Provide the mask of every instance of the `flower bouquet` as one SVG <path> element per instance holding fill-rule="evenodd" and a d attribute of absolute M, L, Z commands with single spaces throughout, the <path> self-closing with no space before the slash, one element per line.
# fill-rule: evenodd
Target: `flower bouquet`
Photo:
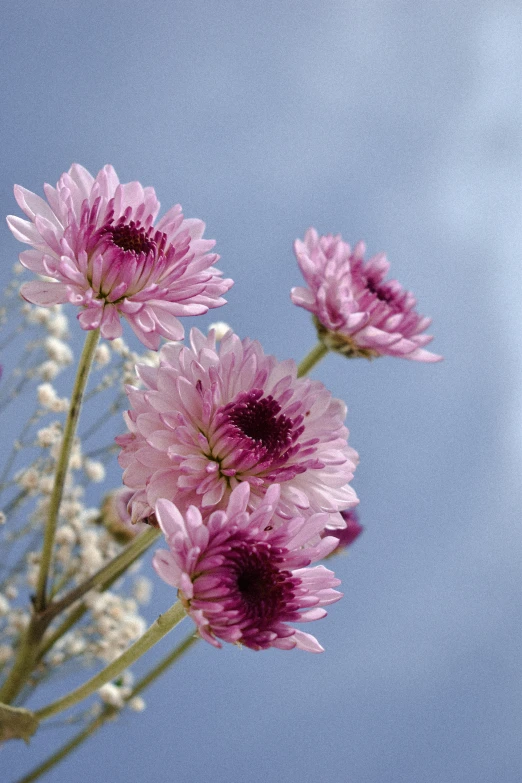
<path fill-rule="evenodd" d="M 15 238 L 27 244 L 1 310 L 6 360 L 0 387 L 0 410 L 5 416 L 23 393 L 30 413 L 5 458 L 1 475 L 0 668 L 0 741 L 31 737 L 47 720 L 65 711 L 81 730 L 22 780 L 36 780 L 122 709 L 143 710 L 142 692 L 200 638 L 218 648 L 225 642 L 259 651 L 266 649 L 324 651 L 315 637 L 294 625 L 323 619 L 328 605 L 342 598 L 334 572 L 321 563 L 352 543 L 362 531 L 355 510 L 358 500 L 350 484 L 359 456 L 347 442 L 346 406 L 308 373 L 329 350 L 348 358 L 392 356 L 430 363 L 442 358 L 426 350 L 428 319 L 417 315 L 414 297 L 386 275 L 390 266 L 382 253 L 366 260 L 362 242 L 352 248 L 339 236 L 321 236 L 312 228 L 294 247 L 306 286 L 293 288 L 291 302 L 311 312 L 319 341 L 299 364 L 266 355 L 258 341 L 239 337 L 225 323 L 215 323 L 206 334 L 194 328 L 187 344 L 180 317 L 200 315 L 225 304 L 223 297 L 233 284 L 214 266 L 218 259 L 199 219 L 185 219 L 178 204 L 158 219 L 159 205 L 154 190 L 134 182 L 121 185 L 112 166 L 105 166 L 96 177 L 75 163 L 54 187 L 44 185 L 46 200 L 16 185 L 15 198 L 28 219 L 12 216 L 7 219 Z M 64 667 L 99 670 L 75 689 L 33 711 L 24 706 L 36 690 L 45 695 L 46 684 Z M 172 605 L 155 607 L 160 616 L 147 628 L 139 608 L 150 600 L 151 582 L 138 570 L 154 545 L 152 564 L 157 576 L 172 587 Z M 188 615 L 189 635 L 137 681 L 131 666 Z M 70 395 L 61 398 L 54 380 L 75 360 L 69 341 L 71 305 L 86 336 Z M 96 492 L 108 463 L 117 459 L 122 470 L 122 485 Z M 145 348 L 139 355 L 125 341 L 123 319 Z M 18 366 L 8 369 L 13 342 L 22 340 Z M 21 281 L 25 269 L 38 278 Z"/>

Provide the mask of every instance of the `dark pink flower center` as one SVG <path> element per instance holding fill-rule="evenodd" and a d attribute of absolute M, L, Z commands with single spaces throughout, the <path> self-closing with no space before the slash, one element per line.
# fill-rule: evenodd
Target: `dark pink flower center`
<path fill-rule="evenodd" d="M 392 306 L 397 306 L 396 299 L 396 293 L 388 284 L 384 283 L 380 284 L 370 277 L 366 278 L 366 288 L 380 300 Z"/>
<path fill-rule="evenodd" d="M 156 244 L 150 236 L 150 229 L 146 230 L 141 226 L 136 225 L 133 220 L 128 223 L 120 223 L 104 228 L 103 233 L 111 238 L 113 244 L 125 251 L 131 251 L 138 255 L 142 253 L 146 255 L 156 250 Z"/>
<path fill-rule="evenodd" d="M 278 569 L 278 558 L 271 550 L 270 543 L 243 541 L 234 544 L 229 554 L 228 565 L 234 579 L 244 614 L 260 628 L 266 627 L 282 616 L 294 597 L 294 580 L 290 571 Z"/>
<path fill-rule="evenodd" d="M 293 432 L 294 422 L 284 414 L 280 414 L 281 408 L 280 404 L 270 395 L 262 397 L 262 390 L 252 390 L 243 393 L 233 402 L 226 406 L 223 412 L 228 419 L 241 434 L 253 441 L 255 445 L 262 446 L 268 456 L 274 457 L 279 455 L 294 441 L 297 434 Z"/>

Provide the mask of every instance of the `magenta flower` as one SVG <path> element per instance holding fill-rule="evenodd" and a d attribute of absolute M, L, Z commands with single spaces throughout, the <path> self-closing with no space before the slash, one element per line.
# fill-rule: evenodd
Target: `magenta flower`
<path fill-rule="evenodd" d="M 326 346 L 347 356 L 371 358 L 386 355 L 426 362 L 440 361 L 441 357 L 423 349 L 433 338 L 421 333 L 431 324 L 431 319 L 420 316 L 414 311 L 416 301 L 412 294 L 404 290 L 396 280 L 383 280 L 389 269 L 389 263 L 384 254 L 379 254 L 364 262 L 365 245 L 360 241 L 353 250 L 339 235 L 319 236 L 315 229 L 311 228 L 306 232 L 304 241 L 295 241 L 295 253 L 308 288 L 298 287 L 292 289 L 291 296 L 293 303 L 306 309 L 313 314 L 319 337 Z"/>
<path fill-rule="evenodd" d="M 199 315 L 226 302 L 220 296 L 231 287 L 233 281 L 221 279 L 221 272 L 211 266 L 219 257 L 208 252 L 214 245 L 214 240 L 203 240 L 204 223 L 196 219 L 184 220 L 180 205 L 174 206 L 154 225 L 160 206 L 152 187 L 143 188 L 139 182 L 121 184 L 112 166 L 106 165 L 95 178 L 82 166 L 75 164 L 60 179 L 55 189 L 46 184 L 44 188 L 47 201 L 17 185 L 14 190 L 16 201 L 31 221 L 12 216 L 6 218 L 15 238 L 34 247 L 20 254 L 20 262 L 33 272 L 53 279 L 24 283 L 20 292 L 27 301 L 43 306 L 69 302 L 83 308 L 78 317 L 83 330 L 101 328 L 101 334 L 108 339 L 119 337 L 122 331 L 119 315 L 123 315 L 143 344 L 157 351 L 161 336 L 174 340 L 182 339 L 185 332 L 177 317 Z"/>
<path fill-rule="evenodd" d="M 346 523 L 346 527 L 342 528 L 331 528 L 327 526 L 321 534 L 321 536 L 334 536 L 338 541 L 338 547 L 333 554 L 336 554 L 352 545 L 354 541 L 358 538 L 363 531 L 363 526 L 359 524 L 357 512 L 353 509 L 349 509 L 341 512 L 342 517 Z"/>
<path fill-rule="evenodd" d="M 174 501 L 184 514 L 190 504 L 205 510 L 225 507 L 231 490 L 243 481 L 251 485 L 251 507 L 255 507 L 273 482 L 281 484 L 279 514 L 283 518 L 322 511 L 330 514 L 329 525 L 344 527 L 339 511 L 358 503 L 354 490 L 348 485 L 358 460 L 357 453 L 347 445 L 348 432 L 343 423 L 347 408 L 341 400 L 333 399 L 321 382 L 296 378 L 296 364 L 292 361 L 279 362 L 272 356 L 265 356 L 259 342 L 239 338 L 230 331 L 217 346 L 213 331 L 206 337 L 195 328 L 191 333 L 191 348 L 168 342 L 161 350 L 159 367 L 137 366 L 138 373 L 147 389 L 128 388 L 132 408 L 125 417 L 130 432 L 116 439 L 122 449 L 118 460 L 124 469 L 123 481 L 135 493 L 131 501 L 133 520 L 150 516 L 159 497 Z"/>
<path fill-rule="evenodd" d="M 334 589 L 341 582 L 324 566 L 306 567 L 327 555 L 338 545 L 337 539 L 330 537 L 317 540 L 317 535 L 324 527 L 328 515 L 318 514 L 305 518 L 297 516 L 277 527 L 273 518 L 279 495 L 279 485 L 272 485 L 255 511 L 248 514 L 249 486 L 243 482 L 232 491 L 226 510 L 213 511 L 205 522 L 198 508 L 191 506 L 183 516 L 175 505 L 167 500 L 158 500 L 155 512 L 170 549 L 155 552 L 153 565 L 159 576 L 179 591 L 179 596 L 189 614 L 196 624 L 200 636 L 217 647 L 222 647 L 218 639 L 259 650 L 274 647 L 281 649 L 299 648 L 311 652 L 323 652 L 315 637 L 291 627 L 288 623 L 313 621 L 327 614 L 323 607 L 337 601 L 343 595 Z"/>

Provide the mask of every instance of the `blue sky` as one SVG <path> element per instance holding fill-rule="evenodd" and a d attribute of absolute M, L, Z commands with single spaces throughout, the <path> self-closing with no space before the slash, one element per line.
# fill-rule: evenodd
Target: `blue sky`
<path fill-rule="evenodd" d="M 235 280 L 228 307 L 187 323 L 205 327 L 217 317 L 227 320 L 241 336 L 258 337 L 267 352 L 299 360 L 315 342 L 309 315 L 289 303 L 289 288 L 301 283 L 291 244 L 312 224 L 322 233 L 340 233 L 351 243 L 364 238 L 370 253 L 386 251 L 395 277 L 417 295 L 420 312 L 432 316 L 433 350 L 446 356 L 444 363 L 428 366 L 392 359 L 354 363 L 329 355 L 313 374 L 349 405 L 350 440 L 362 457 L 355 480 L 365 532 L 348 555 L 334 562 L 346 596 L 316 628 L 326 654 L 215 650 L 202 643 L 146 695 L 147 711 L 108 727 L 49 777 L 52 781 L 187 781 L 302 783 L 326 779 L 334 783 L 514 783 L 520 779 L 520 407 L 521 195 L 519 7 L 513 2 L 301 2 L 30 2 L 0 10 L 2 94 L 0 196 L 3 214 L 19 213 L 11 191 L 15 182 L 39 193 L 76 160 L 94 172 L 110 161 L 124 182 L 135 179 L 155 187 L 164 209 L 180 201 L 187 216 L 205 219 L 225 274 Z M 15 745 L 2 749 L 1 764 L 13 779 L 47 754 L 52 734 L 43 731 L 26 751 Z M 0 236 L 6 282 L 20 248 L 5 226 Z M 150 609 L 151 619 L 173 599 L 166 586 L 157 585 Z M 121 479 L 116 465 L 110 475 L 113 485 Z M 159 655 L 174 642 L 164 639 Z"/>

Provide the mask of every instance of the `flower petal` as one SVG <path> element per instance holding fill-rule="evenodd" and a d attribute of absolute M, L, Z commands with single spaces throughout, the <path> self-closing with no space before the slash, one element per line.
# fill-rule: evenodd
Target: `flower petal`
<path fill-rule="evenodd" d="M 30 303 L 42 306 L 48 306 L 65 303 L 69 300 L 67 287 L 63 283 L 42 281 L 31 281 L 23 284 L 20 289 L 20 293 L 23 298 Z"/>

